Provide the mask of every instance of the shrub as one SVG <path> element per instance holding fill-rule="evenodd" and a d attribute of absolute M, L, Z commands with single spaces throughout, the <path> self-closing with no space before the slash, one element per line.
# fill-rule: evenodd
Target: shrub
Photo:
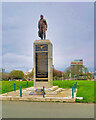
<path fill-rule="evenodd" d="M 14 70 L 9 73 L 11 74 L 9 74 L 11 79 L 23 79 L 24 77 L 24 73 L 22 71 L 16 70 Z"/>

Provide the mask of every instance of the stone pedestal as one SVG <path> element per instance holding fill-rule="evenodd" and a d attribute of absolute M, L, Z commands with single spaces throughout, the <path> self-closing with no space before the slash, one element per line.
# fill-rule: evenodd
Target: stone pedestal
<path fill-rule="evenodd" d="M 37 88 L 45 86 L 43 87 L 47 88 L 52 87 L 53 81 L 52 83 L 53 79 L 53 64 L 52 60 L 53 62 L 52 51 L 52 47 L 53 49 L 52 43 L 48 40 L 36 40 L 34 43 L 33 49 L 34 49 L 33 57 L 34 65 L 34 87 L 38 87 Z"/>

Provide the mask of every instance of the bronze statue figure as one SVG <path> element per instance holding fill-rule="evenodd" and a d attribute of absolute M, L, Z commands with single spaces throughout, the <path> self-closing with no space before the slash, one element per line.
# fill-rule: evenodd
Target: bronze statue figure
<path fill-rule="evenodd" d="M 38 35 L 42 40 L 45 39 L 46 39 L 46 35 L 47 27 L 47 23 L 45 19 L 43 19 L 43 15 L 40 15 L 40 19 L 38 23 L 38 29 L 39 27 Z"/>

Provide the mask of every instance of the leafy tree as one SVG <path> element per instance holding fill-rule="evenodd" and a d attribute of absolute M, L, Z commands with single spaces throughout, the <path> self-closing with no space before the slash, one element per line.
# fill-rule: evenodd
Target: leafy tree
<path fill-rule="evenodd" d="M 23 79 L 24 77 L 24 73 L 22 71 L 18 70 L 14 70 L 9 73 L 11 74 L 9 74 L 11 79 Z"/>
<path fill-rule="evenodd" d="M 31 69 L 33 70 L 26 75 L 23 76 L 27 79 L 30 78 L 32 79 L 34 75 L 34 69 Z"/>
<path fill-rule="evenodd" d="M 65 78 L 68 79 L 70 78 L 71 70 L 71 68 L 69 66 L 66 70 L 65 74 Z"/>
<path fill-rule="evenodd" d="M 88 80 L 89 78 L 90 80 L 93 79 L 93 74 L 91 73 L 87 73 Z"/>
<path fill-rule="evenodd" d="M 83 65 L 74 65 L 69 67 L 68 67 L 65 72 L 65 78 L 69 79 L 71 77 L 71 78 L 82 79 L 80 78 L 85 79 L 92 79 L 93 77 L 94 76 L 90 73 L 89 73 L 87 68 Z M 70 76 L 70 75 L 71 75 L 72 76 Z"/>
<path fill-rule="evenodd" d="M 0 73 L 0 75 L 2 80 L 6 80 L 6 81 L 10 78 L 9 73 Z"/>
<path fill-rule="evenodd" d="M 58 79 L 58 78 L 62 77 L 63 72 L 61 71 L 59 71 L 53 68 L 53 75 L 54 79 Z"/>

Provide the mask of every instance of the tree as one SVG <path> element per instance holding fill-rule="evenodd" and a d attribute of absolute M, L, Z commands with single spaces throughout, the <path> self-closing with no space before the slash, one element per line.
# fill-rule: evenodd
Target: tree
<path fill-rule="evenodd" d="M 57 79 L 62 77 L 63 72 L 61 71 L 59 71 L 53 68 L 53 75 L 54 79 Z"/>
<path fill-rule="evenodd" d="M 34 73 L 34 69 L 32 69 L 32 71 L 28 73 L 28 74 L 24 76 L 26 79 L 31 78 L 32 80 Z"/>
<path fill-rule="evenodd" d="M 93 74 L 91 73 L 86 73 L 87 76 L 89 80 L 93 79 Z"/>
<path fill-rule="evenodd" d="M 65 78 L 69 79 L 70 77 L 76 79 L 92 79 L 92 77 L 93 77 L 91 73 L 89 73 L 87 68 L 83 65 L 75 65 L 68 67 L 65 72 Z"/>
<path fill-rule="evenodd" d="M 24 77 L 24 73 L 22 71 L 18 70 L 14 70 L 12 71 L 11 71 L 9 75 L 11 79 L 23 79 Z"/>
<path fill-rule="evenodd" d="M 8 80 L 9 78 L 9 73 L 0 73 L 1 79 L 4 80 Z"/>
<path fill-rule="evenodd" d="M 71 70 L 71 68 L 69 67 L 66 69 L 65 76 L 66 74 L 65 78 L 68 79 L 70 78 Z"/>

